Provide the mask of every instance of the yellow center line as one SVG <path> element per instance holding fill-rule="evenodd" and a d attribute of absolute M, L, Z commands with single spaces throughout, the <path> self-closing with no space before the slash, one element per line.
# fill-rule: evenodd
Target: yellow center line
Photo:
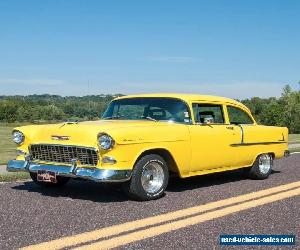
<path fill-rule="evenodd" d="M 215 209 L 258 198 L 280 192 L 288 190 L 294 188 L 300 187 L 300 181 L 291 183 L 263 190 L 242 195 L 209 203 L 206 204 L 180 210 L 159 215 L 125 223 L 111 226 L 103 228 L 88 232 L 82 233 L 76 235 L 64 237 L 50 241 L 37 244 L 22 248 L 23 249 L 32 250 L 49 249 L 59 249 L 86 243 L 90 241 L 95 241 L 106 237 L 115 236 L 122 233 L 140 229 L 144 227 L 152 226 L 157 224 L 167 222 L 189 216 Z"/>
<path fill-rule="evenodd" d="M 176 230 L 190 226 L 221 217 L 255 207 L 264 205 L 270 203 L 288 198 L 295 196 L 300 195 L 300 188 L 292 190 L 283 192 L 265 197 L 252 201 L 245 202 L 240 204 L 231 206 L 214 211 L 205 213 L 200 215 L 190 217 L 178 221 L 172 222 L 158 226 L 154 226 L 150 228 L 142 230 L 105 240 L 75 248 L 71 248 L 74 250 L 111 249 L 123 245 L 138 241 Z"/>

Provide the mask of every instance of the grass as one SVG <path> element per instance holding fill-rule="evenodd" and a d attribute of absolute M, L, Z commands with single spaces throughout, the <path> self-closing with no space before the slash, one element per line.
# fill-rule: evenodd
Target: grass
<path fill-rule="evenodd" d="M 293 143 L 291 144 L 296 143 L 300 143 L 300 134 L 290 134 L 289 137 L 289 143 Z"/>
<path fill-rule="evenodd" d="M 8 160 L 13 159 L 16 157 L 16 145 L 12 140 L 11 136 L 11 132 L 14 127 L 18 126 L 18 124 L 12 124 L 14 125 L 8 124 L 1 124 L 0 127 L 0 165 L 2 165 L 6 164 Z"/>
<path fill-rule="evenodd" d="M 29 173 L 23 172 L 17 172 L 15 173 L 10 173 L 4 174 L 0 174 L 0 182 L 8 182 L 24 180 L 30 179 L 30 177 Z"/>

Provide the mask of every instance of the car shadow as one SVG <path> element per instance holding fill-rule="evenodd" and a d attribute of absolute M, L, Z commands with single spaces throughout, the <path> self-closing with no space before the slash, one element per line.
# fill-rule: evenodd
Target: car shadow
<path fill-rule="evenodd" d="M 167 191 L 172 192 L 180 192 L 184 191 L 213 186 L 222 185 L 228 183 L 236 182 L 244 180 L 249 179 L 243 170 L 244 169 L 237 169 L 239 170 L 235 170 L 229 171 L 216 173 L 198 176 L 181 179 L 178 177 L 174 177 L 170 178 L 169 184 L 167 190 Z M 280 171 L 274 170 L 272 170 L 271 174 L 275 174 L 280 173 Z"/>
<path fill-rule="evenodd" d="M 121 188 L 121 184 L 105 183 L 98 183 L 90 181 L 80 180 L 70 180 L 65 186 L 59 187 L 46 187 L 40 186 L 31 181 L 29 181 L 22 183 L 16 183 L 20 185 L 13 186 L 12 189 L 26 191 L 32 193 L 38 193 L 44 196 L 57 197 L 62 197 L 71 199 L 86 200 L 97 202 L 109 203 L 110 202 L 122 202 L 130 200 L 124 193 Z"/>
<path fill-rule="evenodd" d="M 124 202 L 132 199 L 123 192 L 121 184 L 117 183 L 98 183 L 90 181 L 80 180 L 73 179 L 63 187 L 43 187 L 38 185 L 31 181 L 23 182 L 13 186 L 12 189 L 25 191 L 34 193 L 38 193 L 44 196 L 57 197 L 63 197 L 71 199 L 87 200 L 95 202 L 101 202 L 105 203 L 114 202 Z M 234 170 L 230 171 L 217 173 L 180 179 L 179 177 L 171 177 L 167 188 L 166 192 L 181 192 L 201 188 L 220 185 L 228 183 L 241 181 L 247 179 L 247 178 L 242 170 Z M 272 170 L 272 174 L 280 173 L 280 171 Z"/>

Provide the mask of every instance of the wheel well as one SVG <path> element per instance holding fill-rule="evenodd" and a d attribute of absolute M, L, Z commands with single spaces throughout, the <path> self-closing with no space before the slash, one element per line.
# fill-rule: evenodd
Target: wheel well
<path fill-rule="evenodd" d="M 137 159 L 135 163 L 143 157 L 143 156 L 151 154 L 155 154 L 160 156 L 166 161 L 167 165 L 168 168 L 170 172 L 174 173 L 178 173 L 178 168 L 176 163 L 173 157 L 169 151 L 165 149 L 161 149 L 157 148 L 159 149 L 152 149 L 144 151 Z"/>
<path fill-rule="evenodd" d="M 275 153 L 273 152 L 267 152 L 265 153 L 261 153 L 257 155 L 253 162 L 251 166 L 252 166 L 258 157 L 263 154 L 267 154 L 271 155 L 273 161 L 275 158 Z"/>
<path fill-rule="evenodd" d="M 272 156 L 272 159 L 275 159 L 275 153 L 271 152 L 268 153 Z"/>

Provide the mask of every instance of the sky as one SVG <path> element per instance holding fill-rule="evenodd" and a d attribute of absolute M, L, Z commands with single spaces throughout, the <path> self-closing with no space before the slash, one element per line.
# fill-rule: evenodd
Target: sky
<path fill-rule="evenodd" d="M 289 84 L 295 89 L 299 88 L 300 72 L 300 1 L 294 0 L 220 0 L 216 1 L 184 0 L 112 0 L 108 1 L 78 0 L 61 1 L 55 0 L 0 1 L 0 95 L 57 94 L 67 96 L 71 95 L 112 94 L 119 93 L 126 94 L 164 92 L 175 92 L 209 94 L 218 95 L 241 99 L 256 96 L 262 97 L 279 96 L 284 85 Z"/>

